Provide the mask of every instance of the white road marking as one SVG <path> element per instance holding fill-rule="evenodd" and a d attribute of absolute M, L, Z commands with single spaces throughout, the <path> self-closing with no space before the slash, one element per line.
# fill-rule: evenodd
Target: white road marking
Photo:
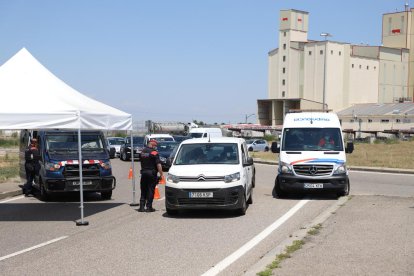
<path fill-rule="evenodd" d="M 21 254 L 28 252 L 33 250 L 50 244 L 64 239 L 68 237 L 69 236 L 63 236 L 58 238 L 42 243 L 37 245 L 20 251 L 14 253 L 1 257 L 0 256 L 0 261 L 2 261 L 9 258 L 14 257 Z"/>
<path fill-rule="evenodd" d="M 18 197 L 14 197 L 10 199 L 2 201 L 0 201 L 0 204 L 3 203 L 9 202 L 17 200 L 24 198 L 24 196 L 16 196 Z"/>
<path fill-rule="evenodd" d="M 233 253 L 214 266 L 201 276 L 207 276 L 216 275 L 222 271 L 254 247 L 258 244 L 275 230 L 278 228 L 290 218 L 310 200 L 302 200 L 294 206 L 290 210 L 260 233 L 237 250 Z"/>
<path fill-rule="evenodd" d="M 413 174 L 402 173 L 394 172 L 396 173 L 391 172 L 387 172 L 373 171 L 364 171 L 354 170 L 350 169 L 349 172 L 350 173 L 355 174 L 353 173 L 370 174 L 380 174 L 397 175 L 414 176 Z"/>

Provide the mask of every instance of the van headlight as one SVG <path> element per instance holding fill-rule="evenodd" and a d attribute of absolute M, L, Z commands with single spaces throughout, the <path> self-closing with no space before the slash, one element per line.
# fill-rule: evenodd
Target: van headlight
<path fill-rule="evenodd" d="M 224 182 L 227 183 L 228 183 L 240 180 L 240 173 L 238 173 L 240 172 L 224 176 Z"/>
<path fill-rule="evenodd" d="M 333 173 L 334 175 L 345 174 L 346 174 L 347 171 L 346 166 L 347 165 L 343 164 L 339 166 L 338 166 Z"/>
<path fill-rule="evenodd" d="M 280 174 L 293 174 L 292 166 L 289 164 L 284 162 L 280 162 L 278 170 Z"/>
<path fill-rule="evenodd" d="M 57 163 L 46 162 L 45 165 L 45 170 L 52 171 L 57 171 L 59 170 L 61 166 Z"/>
<path fill-rule="evenodd" d="M 159 157 L 161 162 L 165 163 L 167 159 L 164 157 L 161 156 Z"/>
<path fill-rule="evenodd" d="M 167 179 L 167 181 L 175 183 L 179 183 L 180 182 L 180 178 L 177 176 L 172 174 L 168 174 Z"/>
<path fill-rule="evenodd" d="M 111 168 L 111 164 L 108 160 L 107 162 L 104 162 L 100 163 L 100 166 L 106 170 L 112 169 Z"/>

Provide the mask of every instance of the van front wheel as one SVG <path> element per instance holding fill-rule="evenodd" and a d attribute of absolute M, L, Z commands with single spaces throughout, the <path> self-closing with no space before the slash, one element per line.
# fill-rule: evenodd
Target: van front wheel
<path fill-rule="evenodd" d="M 45 188 L 45 186 L 42 180 L 42 179 L 39 180 L 40 192 L 40 200 L 44 201 L 48 201 L 49 197 L 49 195 Z"/>
<path fill-rule="evenodd" d="M 280 199 L 286 197 L 286 192 L 285 192 L 281 190 L 280 185 L 277 178 L 276 178 L 274 187 L 272 193 L 272 194 L 274 198 L 278 198 Z"/>
<path fill-rule="evenodd" d="M 339 197 L 344 196 L 348 196 L 350 191 L 350 185 L 349 180 L 348 180 L 346 185 L 344 189 L 341 191 L 337 193 L 338 198 Z"/>
<path fill-rule="evenodd" d="M 246 214 L 247 206 L 246 195 L 245 197 L 244 193 L 240 199 L 242 200 L 242 204 L 241 209 L 240 207 L 237 211 L 237 214 L 240 216 L 244 216 Z"/>
<path fill-rule="evenodd" d="M 112 191 L 104 191 L 106 192 L 101 192 L 101 199 L 104 200 L 110 200 L 112 196 Z"/>

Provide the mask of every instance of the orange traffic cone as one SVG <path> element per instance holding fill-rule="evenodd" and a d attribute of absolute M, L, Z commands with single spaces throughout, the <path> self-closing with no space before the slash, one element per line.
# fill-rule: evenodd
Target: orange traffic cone
<path fill-rule="evenodd" d="M 160 195 L 158 187 L 158 185 L 156 185 L 154 195 L 154 199 L 160 199 L 161 198 Z"/>
<path fill-rule="evenodd" d="M 132 179 L 133 175 L 132 167 L 130 167 L 129 172 L 128 179 Z"/>
<path fill-rule="evenodd" d="M 165 176 L 161 176 L 163 177 L 159 180 L 158 184 L 166 184 Z"/>

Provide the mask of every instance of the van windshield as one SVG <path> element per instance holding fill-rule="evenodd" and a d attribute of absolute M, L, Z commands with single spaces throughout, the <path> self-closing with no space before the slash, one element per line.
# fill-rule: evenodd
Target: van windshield
<path fill-rule="evenodd" d="M 204 133 L 190 133 L 190 136 L 193 138 L 201 138 L 203 134 Z"/>
<path fill-rule="evenodd" d="M 175 165 L 188 165 L 211 164 L 238 164 L 239 162 L 238 148 L 236 143 L 201 143 L 199 144 L 184 144 L 180 149 L 175 159 Z"/>
<path fill-rule="evenodd" d="M 341 134 L 341 130 L 338 128 L 285 128 L 283 133 L 282 150 L 283 151 L 343 151 L 343 144 Z"/>
<path fill-rule="evenodd" d="M 46 139 L 46 149 L 51 152 L 78 152 L 78 136 L 70 134 L 60 134 L 58 135 L 47 135 L 45 141 Z M 105 150 L 103 141 L 99 135 L 82 135 L 81 138 L 82 142 L 81 145 L 82 151 L 95 152 L 104 152 Z"/>

